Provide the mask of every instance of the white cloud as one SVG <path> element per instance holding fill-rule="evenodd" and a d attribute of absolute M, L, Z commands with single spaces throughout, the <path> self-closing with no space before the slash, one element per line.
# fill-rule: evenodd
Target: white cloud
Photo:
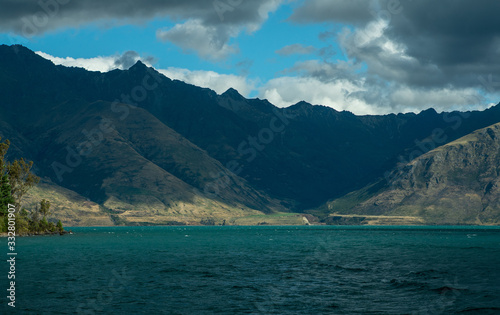
<path fill-rule="evenodd" d="M 247 97 L 256 87 L 255 81 L 248 80 L 246 77 L 229 74 L 222 74 L 212 71 L 193 71 L 186 69 L 170 67 L 166 69 L 159 69 L 158 71 L 171 79 L 175 79 L 189 83 L 197 86 L 209 88 L 220 94 L 224 92 L 231 87 L 239 91 L 239 93 Z"/>
<path fill-rule="evenodd" d="M 340 111 L 345 110 L 358 114 L 376 114 L 380 109 L 366 103 L 362 100 L 353 96 L 354 92 L 364 91 L 363 86 L 347 80 L 338 80 L 331 82 L 323 82 L 315 78 L 309 77 L 281 77 L 268 81 L 265 85 L 259 89 L 259 97 L 268 99 L 272 103 L 280 107 L 286 107 L 297 103 L 301 101 L 305 101 L 314 105 L 323 105 L 328 106 Z"/>
<path fill-rule="evenodd" d="M 125 59 L 130 52 L 127 52 L 122 55 L 106 56 L 102 56 L 91 58 L 80 58 L 64 57 L 66 58 L 56 57 L 51 55 L 40 51 L 35 52 L 42 57 L 51 61 L 57 65 L 63 65 L 69 67 L 79 67 L 91 71 L 107 72 L 115 69 L 119 69 L 123 70 L 128 68 L 140 59 L 140 57 L 136 52 L 128 64 L 121 61 Z M 146 58 L 142 60 L 146 65 L 151 66 L 151 63 Z"/>
<path fill-rule="evenodd" d="M 258 8 L 257 12 L 258 12 L 259 19 L 256 21 L 247 25 L 247 31 L 250 33 L 256 32 L 269 17 L 270 13 L 272 13 L 276 11 L 282 3 L 287 2 L 286 0 L 269 0 L 267 1 L 263 1 Z"/>
<path fill-rule="evenodd" d="M 229 38 L 237 36 L 238 30 L 231 27 L 206 26 L 199 20 L 192 19 L 181 24 L 177 24 L 173 27 L 169 29 L 158 30 L 156 35 L 158 39 L 165 41 L 169 41 L 182 48 L 185 53 L 196 51 L 202 58 L 217 61 L 225 59 L 232 54 L 239 52 L 238 46 L 228 44 Z"/>
<path fill-rule="evenodd" d="M 447 85 L 442 83 L 447 81 L 445 74 L 437 65 L 429 62 L 423 62 L 408 54 L 408 49 L 405 45 L 390 38 L 387 34 L 390 28 L 388 20 L 378 19 L 368 23 L 366 26 L 352 30 L 346 27 L 338 34 L 338 41 L 346 56 L 355 63 L 361 65 L 366 65 L 366 77 L 375 76 L 383 80 L 386 80 L 388 84 L 398 84 L 402 83 L 415 88 L 426 88 L 430 89 L 439 88 L 443 88 Z"/>
<path fill-rule="evenodd" d="M 267 98 L 274 104 L 281 107 L 286 107 L 303 100 L 313 104 L 328 106 L 340 111 L 347 110 L 359 115 L 372 114 L 383 114 L 405 112 L 417 112 L 432 107 L 439 111 L 461 110 L 484 109 L 487 102 L 474 88 L 458 88 L 454 87 L 438 88 L 427 88 L 411 87 L 402 82 L 390 82 L 374 78 L 368 74 L 356 72 L 359 68 L 359 63 L 355 64 L 341 60 L 334 63 L 317 60 L 305 60 L 297 63 L 291 68 L 282 72 L 292 76 L 285 76 L 273 79 L 269 81 L 259 88 L 259 97 Z M 401 49 L 387 44 L 386 48 L 391 51 Z"/>
<path fill-rule="evenodd" d="M 362 28 L 358 28 L 353 31 L 348 28 L 344 28 L 338 36 L 340 45 L 344 50 L 345 55 L 358 63 L 365 63 L 369 73 L 376 75 L 389 80 L 400 80 L 404 79 L 406 81 L 414 69 L 422 67 L 416 59 L 411 57 L 406 54 L 406 47 L 399 43 L 393 41 L 386 36 L 385 33 L 389 26 L 387 21 L 379 19 L 371 22 Z"/>
<path fill-rule="evenodd" d="M 116 58 L 114 57 L 98 57 L 86 59 L 84 58 L 77 58 L 77 59 L 69 57 L 64 58 L 56 57 L 50 55 L 43 52 L 37 51 L 36 53 L 42 57 L 51 61 L 57 65 L 62 65 L 70 67 L 77 67 L 84 68 L 88 70 L 93 71 L 107 72 L 116 68 L 115 62 Z"/>
<path fill-rule="evenodd" d="M 250 34 L 256 32 L 268 18 L 270 13 L 275 11 L 283 2 L 283 0 L 265 0 L 256 6 L 250 2 L 236 2 L 223 5 L 226 9 L 220 12 L 220 23 L 210 23 L 203 19 L 199 18 L 191 18 L 170 28 L 157 30 L 156 37 L 162 41 L 168 41 L 181 48 L 184 53 L 196 52 L 203 59 L 214 61 L 220 61 L 226 59 L 230 56 L 239 52 L 238 44 L 230 44 L 230 40 L 237 37 L 241 32 L 245 31 Z M 236 23 L 229 22 L 225 23 L 226 20 L 230 20 L 231 15 L 236 16 L 241 15 L 243 11 L 250 8 L 256 11 L 252 18 L 246 21 L 240 21 Z"/>
<path fill-rule="evenodd" d="M 404 112 L 418 112 L 431 106 L 439 112 L 443 111 L 458 110 L 483 110 L 487 105 L 483 97 L 479 95 L 476 89 L 470 88 L 461 89 L 451 88 L 419 89 L 414 89 L 404 86 L 391 93 L 390 98 L 395 107 L 400 109 Z"/>
<path fill-rule="evenodd" d="M 256 84 L 256 80 L 249 80 L 247 77 L 230 74 L 222 74 L 212 71 L 194 71 L 180 68 L 170 67 L 166 69 L 156 69 L 157 71 L 170 78 L 179 80 L 187 83 L 206 88 L 210 88 L 220 94 L 224 92 L 231 87 L 237 90 L 243 95 L 248 97 L 253 90 L 255 90 Z M 106 56 L 102 56 L 88 59 L 67 57 L 65 58 L 56 57 L 40 51 L 36 53 L 42 57 L 51 61 L 57 65 L 63 65 L 69 67 L 80 67 L 90 71 L 94 71 L 107 72 L 115 69 L 119 69 L 123 70 L 134 64 L 139 59 L 147 65 L 152 67 L 151 63 L 146 59 L 139 56 L 140 54 L 128 52 L 122 55 Z M 131 56 L 131 60 L 126 63 L 122 60 L 127 58 Z"/>

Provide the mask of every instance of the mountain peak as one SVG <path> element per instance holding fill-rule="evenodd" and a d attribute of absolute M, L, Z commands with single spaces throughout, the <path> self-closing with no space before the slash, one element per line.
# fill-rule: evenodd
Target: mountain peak
<path fill-rule="evenodd" d="M 292 106 L 302 107 L 306 108 L 309 107 L 313 107 L 313 105 L 307 102 L 302 100 Z"/>
<path fill-rule="evenodd" d="M 16 44 L 11 46 L 2 44 L 1 46 L 0 44 L 0 51 L 12 51 L 16 53 L 21 53 L 33 55 L 35 53 L 26 47 L 22 45 Z"/>
<path fill-rule="evenodd" d="M 499 104 L 493 105 L 486 110 L 492 111 L 491 110 L 497 111 L 500 110 L 500 103 L 497 103 Z"/>
<path fill-rule="evenodd" d="M 437 113 L 437 111 L 433 108 L 432 107 L 425 110 L 423 110 L 419 113 L 421 114 L 428 115 L 436 115 Z"/>
<path fill-rule="evenodd" d="M 0 54 L 4 59 L 8 56 L 18 58 L 16 59 L 22 58 L 26 58 L 31 59 L 35 58 L 39 60 L 43 58 L 31 50 L 24 46 L 16 44 L 17 45 L 0 45 Z"/>
<path fill-rule="evenodd" d="M 31 72 L 35 72 L 40 67 L 51 67 L 55 66 L 53 62 L 44 58 L 26 47 L 21 45 L 0 45 L 0 63 L 4 67 L 12 69 L 15 71 L 19 72 L 21 68 L 26 69 L 31 69 Z M 41 71 L 46 71 L 47 68 L 44 70 L 38 70 Z"/>
<path fill-rule="evenodd" d="M 231 87 L 221 95 L 230 97 L 234 99 L 244 99 L 244 97 L 235 89 Z"/>
<path fill-rule="evenodd" d="M 149 67 L 140 60 L 138 60 L 133 66 L 129 68 L 129 70 L 142 69 L 146 69 Z"/>

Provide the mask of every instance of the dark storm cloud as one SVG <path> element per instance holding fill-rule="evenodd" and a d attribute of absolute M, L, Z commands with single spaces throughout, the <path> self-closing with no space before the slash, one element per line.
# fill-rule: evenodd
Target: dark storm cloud
<path fill-rule="evenodd" d="M 500 2 L 489 0 L 477 2 L 462 0 L 456 0 L 434 1 L 428 0 L 408 2 L 404 4 L 404 9 L 401 16 L 395 16 L 392 23 L 393 26 L 388 34 L 394 38 L 400 38 L 408 46 L 409 54 L 421 60 L 428 60 L 443 65 L 449 65 L 471 63 L 478 61 L 495 61 L 494 54 L 498 58 L 500 27 L 500 19 L 497 18 L 500 11 Z"/>
<path fill-rule="evenodd" d="M 387 36 L 404 44 L 407 48 L 406 54 L 418 60 L 425 66 L 434 65 L 442 72 L 443 84 L 452 83 L 458 86 L 479 85 L 478 77 L 491 74 L 500 75 L 500 66 L 498 62 L 500 55 L 500 20 L 498 16 L 500 1 L 485 1 L 477 2 L 462 0 L 454 1 L 448 0 L 439 2 L 427 0 L 428 1 L 416 1 L 405 3 L 402 14 L 394 17 L 387 32 Z"/>
<path fill-rule="evenodd" d="M 283 0 L 147 0 L 140 1 L 130 0 L 0 0 L 0 32 L 10 32 L 28 39 L 41 35 L 48 31 L 57 29 L 70 27 L 77 28 L 92 23 L 106 27 L 125 24 L 143 23 L 154 18 L 165 18 L 176 23 L 175 27 L 158 29 L 156 34 L 158 40 L 170 42 L 179 47 L 186 53 L 196 53 L 202 58 L 215 61 L 220 61 L 239 51 L 237 45 L 228 44 L 229 40 L 244 30 L 251 33 L 259 29 L 263 22 L 267 19 L 269 12 L 273 11 L 280 5 Z M 13 43 L 20 39 L 13 37 Z"/>
<path fill-rule="evenodd" d="M 500 76 L 500 20 L 497 15 L 500 10 L 500 1 L 488 0 L 478 2 L 462 0 L 446 0 L 438 1 L 428 0 L 414 1 L 400 0 L 372 1 L 370 6 L 364 2 L 344 0 L 313 0 L 305 2 L 292 16 L 291 20 L 299 23 L 308 22 L 312 23 L 328 21 L 335 23 L 345 23 L 358 26 L 358 30 L 380 17 L 389 22 L 389 26 L 384 31 L 383 37 L 360 43 L 353 37 L 344 41 L 346 51 L 351 58 L 367 63 L 369 72 L 390 80 L 398 80 L 411 85 L 425 87 L 454 85 L 458 87 L 482 85 L 480 77 L 485 78 L 489 75 Z M 406 58 L 390 53 L 383 49 L 390 42 L 403 45 Z"/>
<path fill-rule="evenodd" d="M 296 22 L 313 22 L 334 21 L 340 23 L 356 24 L 361 23 L 365 23 L 373 18 L 371 11 L 371 3 L 363 0 L 310 0 L 312 1 L 307 1 L 293 13 L 290 19 Z"/>
<path fill-rule="evenodd" d="M 77 27 L 92 22 L 104 20 L 123 20 L 128 22 L 141 21 L 155 17 L 168 17 L 175 20 L 190 19 L 200 19 L 204 25 L 234 25 L 259 22 L 261 18 L 259 8 L 264 4 L 273 0 L 259 0 L 253 1 L 231 0 L 210 1 L 204 0 L 145 0 L 141 1 L 131 0 L 26 0 L 0 0 L 0 31 L 9 31 L 29 37 L 40 34 L 46 31 L 63 27 Z"/>

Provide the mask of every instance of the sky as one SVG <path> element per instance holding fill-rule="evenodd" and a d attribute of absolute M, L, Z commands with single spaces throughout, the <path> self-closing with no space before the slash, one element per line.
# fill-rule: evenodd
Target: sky
<path fill-rule="evenodd" d="M 246 97 L 266 99 L 277 106 L 286 107 L 303 100 L 316 105 L 323 105 L 361 115 L 409 112 L 419 112 L 433 106 L 438 112 L 456 110 L 482 110 L 500 102 L 500 20 L 497 16 L 500 9 L 500 1 L 431 0 L 197 0 L 0 0 L 0 44 L 21 44 L 57 64 L 82 67 L 89 70 L 105 72 L 115 69 L 127 69 L 139 59 L 170 78 L 213 89 L 220 94 L 232 86 Z"/>

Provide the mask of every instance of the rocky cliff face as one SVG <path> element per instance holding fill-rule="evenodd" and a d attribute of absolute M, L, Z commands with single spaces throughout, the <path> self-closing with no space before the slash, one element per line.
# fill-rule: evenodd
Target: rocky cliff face
<path fill-rule="evenodd" d="M 492 224 L 500 222 L 500 124 L 496 124 L 489 127 L 478 130 L 453 142 L 437 148 L 417 158 L 405 165 L 401 165 L 384 180 L 329 203 L 329 210 L 333 212 L 363 214 L 392 215 L 408 215 L 422 217 L 429 223 L 442 224 Z"/>

